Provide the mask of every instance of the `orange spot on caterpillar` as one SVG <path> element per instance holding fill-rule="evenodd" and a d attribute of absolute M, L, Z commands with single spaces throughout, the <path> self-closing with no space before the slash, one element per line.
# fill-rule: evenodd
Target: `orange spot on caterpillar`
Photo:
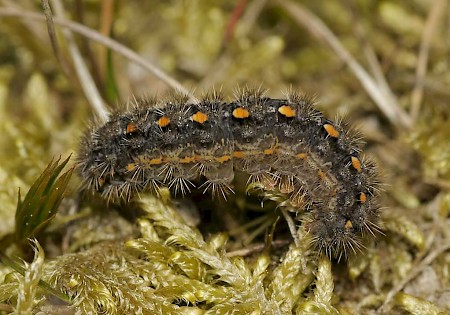
<path fill-rule="evenodd" d="M 357 171 L 357 172 L 361 173 L 362 171 L 361 161 L 356 157 L 355 156 L 351 156 L 351 159 L 352 165 Z"/>
<path fill-rule="evenodd" d="M 126 128 L 126 133 L 132 133 L 137 130 L 137 125 L 133 123 L 129 123 Z"/>
<path fill-rule="evenodd" d="M 159 118 L 157 122 L 157 124 L 161 127 L 165 127 L 170 124 L 170 119 L 168 117 L 164 116 L 160 118 Z"/>
<path fill-rule="evenodd" d="M 200 111 L 199 111 L 191 116 L 192 120 L 200 124 L 201 124 L 205 123 L 208 119 L 208 115 Z"/>
<path fill-rule="evenodd" d="M 305 153 L 298 153 L 300 154 L 296 154 L 295 156 L 300 159 L 306 159 L 307 158 L 307 154 Z"/>
<path fill-rule="evenodd" d="M 222 163 L 226 162 L 230 160 L 231 160 L 231 156 L 227 155 L 226 155 L 219 157 L 215 158 L 216 161 Z"/>
<path fill-rule="evenodd" d="M 290 118 L 295 117 L 296 113 L 295 109 L 287 105 L 284 105 L 278 108 L 278 112 L 284 116 Z"/>
<path fill-rule="evenodd" d="M 192 163 L 196 161 L 196 157 L 194 156 L 188 156 L 184 157 L 180 159 L 179 158 L 179 163 L 185 164 Z"/>
<path fill-rule="evenodd" d="M 129 163 L 126 168 L 127 168 L 128 173 L 129 172 L 133 171 L 136 167 L 135 163 Z"/>
<path fill-rule="evenodd" d="M 327 131 L 328 135 L 334 138 L 338 138 L 340 134 L 333 125 L 329 124 L 324 124 L 323 126 L 326 131 Z"/>
<path fill-rule="evenodd" d="M 365 203 L 367 199 L 367 197 L 365 193 L 363 192 L 361 192 L 359 196 L 359 200 L 361 203 Z"/>
<path fill-rule="evenodd" d="M 243 158 L 245 155 L 246 154 L 242 151 L 234 151 L 233 153 L 233 157 L 238 158 Z"/>
<path fill-rule="evenodd" d="M 354 227 L 353 226 L 353 225 L 351 221 L 349 220 L 347 220 L 344 226 L 345 229 L 348 230 Z"/>
<path fill-rule="evenodd" d="M 158 165 L 163 163 L 164 162 L 162 158 L 154 158 L 147 161 L 148 166 L 149 165 Z"/>
<path fill-rule="evenodd" d="M 276 150 L 273 148 L 268 148 L 270 149 L 266 149 L 262 152 L 266 155 L 270 155 L 274 154 Z"/>
<path fill-rule="evenodd" d="M 201 155 L 194 155 L 194 158 L 195 162 L 198 162 L 203 160 L 205 158 Z"/>
<path fill-rule="evenodd" d="M 319 177 L 323 180 L 326 180 L 326 173 L 321 170 L 319 170 L 318 173 Z"/>
<path fill-rule="evenodd" d="M 238 119 L 244 119 L 249 117 L 250 115 L 249 111 L 246 109 L 241 107 L 237 107 L 239 108 L 234 109 L 232 113 L 233 117 L 237 118 Z"/>

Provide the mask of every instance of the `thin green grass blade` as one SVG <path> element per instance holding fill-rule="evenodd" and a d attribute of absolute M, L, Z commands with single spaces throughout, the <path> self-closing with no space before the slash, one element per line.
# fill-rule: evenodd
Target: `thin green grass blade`
<path fill-rule="evenodd" d="M 56 162 L 51 161 L 39 177 L 30 188 L 22 201 L 19 190 L 19 198 L 16 211 L 15 220 L 16 220 L 15 231 L 16 240 L 21 243 L 32 237 L 36 236 L 54 217 L 62 200 L 69 181 L 74 169 L 73 167 L 60 176 L 63 169 L 67 164 L 70 158 L 70 156 L 59 165 L 60 158 Z"/>

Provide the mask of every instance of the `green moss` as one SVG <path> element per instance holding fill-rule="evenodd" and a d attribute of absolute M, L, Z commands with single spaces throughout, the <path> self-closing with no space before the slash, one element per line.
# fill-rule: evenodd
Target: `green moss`
<path fill-rule="evenodd" d="M 95 114 L 82 90 L 65 37 L 56 25 L 63 66 L 57 60 L 49 43 L 45 23 L 13 16 L 0 18 L 0 229 L 3 264 L 0 270 L 0 301 L 3 312 L 60 314 L 64 312 L 122 314 L 142 313 L 147 314 L 363 314 L 381 311 L 391 314 L 439 314 L 450 310 L 445 294 L 450 283 L 449 219 L 450 151 L 448 46 L 444 39 L 447 34 L 442 18 L 435 24 L 425 76 L 418 81 L 425 86 L 422 103 L 410 129 L 387 118 L 371 99 L 361 82 L 323 38 L 301 25 L 278 2 L 248 1 L 229 41 L 224 38 L 236 3 L 220 0 L 213 3 L 205 1 L 171 1 L 117 2 L 111 13 L 111 36 L 163 69 L 173 78 L 198 94 L 214 85 L 230 97 L 237 84 L 270 88 L 269 95 L 278 96 L 289 87 L 316 95 L 320 106 L 330 116 L 345 113 L 351 124 L 359 125 L 367 144 L 364 149 L 386 175 L 380 202 L 383 207 L 381 224 L 385 235 L 370 236 L 363 253 L 340 262 L 320 257 L 310 248 L 311 237 L 300 224 L 296 235 L 300 245 L 296 247 L 276 206 L 284 203 L 286 196 L 278 192 L 263 193 L 263 208 L 257 186 L 246 187 L 246 179 L 237 179 L 236 192 L 227 203 L 191 204 L 185 199 L 175 201 L 165 189 L 158 199 L 145 194 L 130 204 L 108 204 L 79 192 L 79 178 L 61 170 L 65 163 L 54 162 L 45 170 L 50 159 L 76 153 L 78 140 Z M 428 15 L 439 2 L 357 1 L 352 4 L 326 1 L 303 4 L 322 20 L 382 89 L 387 89 L 376 72 L 380 71 L 403 111 L 413 112 L 411 93 L 416 86 L 416 70 Z M 121 56 L 79 35 L 74 35 L 82 57 L 102 96 L 112 87 L 126 100 L 129 95 L 163 95 L 169 90 L 168 85 Z M 82 9 L 82 23 L 93 29 L 103 29 L 109 22 L 101 15 L 102 3 L 89 0 Z M 199 206 L 210 210 L 188 224 L 178 212 Z M 42 14 L 39 3 L 17 0 L 14 5 L 22 13 L 28 9 Z M 298 221 L 307 218 L 307 210 L 286 208 Z M 76 9 L 65 3 L 69 19 L 77 20 Z M 23 192 L 34 192 L 17 204 L 18 187 Z M 34 235 L 39 239 L 32 251 L 25 241 Z M 423 285 L 431 273 L 437 275 L 432 285 Z M 117 107 L 121 100 L 113 100 L 106 108 Z M 20 257 L 24 262 L 20 264 L 7 257 Z M 0 9 L 3 14 L 10 4 L 4 3 Z M 11 236 L 15 229 L 20 245 Z M 214 219 L 206 226 L 209 212 Z"/>

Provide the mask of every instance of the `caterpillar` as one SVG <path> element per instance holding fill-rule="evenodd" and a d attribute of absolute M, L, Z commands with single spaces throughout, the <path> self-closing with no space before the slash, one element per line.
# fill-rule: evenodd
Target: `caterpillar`
<path fill-rule="evenodd" d="M 360 247 L 362 236 L 378 231 L 377 221 L 379 210 L 376 200 L 378 182 L 374 164 L 362 158 L 359 139 L 342 124 L 328 119 L 314 107 L 313 101 L 304 95 L 292 92 L 288 93 L 284 99 L 269 98 L 260 90 L 245 89 L 236 94 L 235 101 L 227 102 L 215 91 L 208 93 L 197 103 L 190 102 L 187 96 L 179 95 L 163 100 L 144 98 L 135 100 L 133 108 L 113 115 L 105 124 L 91 129 L 81 141 L 78 159 L 78 168 L 85 188 L 99 193 L 106 199 L 129 199 L 135 194 L 145 190 L 157 191 L 158 186 L 165 185 L 184 194 L 202 182 L 201 187 L 214 193 L 225 195 L 232 191 L 232 181 L 236 171 L 248 173 L 250 183 L 258 183 L 266 190 L 277 190 L 288 195 L 291 206 L 301 208 L 307 203 L 312 219 L 307 225 L 317 248 L 328 253 L 337 253 Z"/>

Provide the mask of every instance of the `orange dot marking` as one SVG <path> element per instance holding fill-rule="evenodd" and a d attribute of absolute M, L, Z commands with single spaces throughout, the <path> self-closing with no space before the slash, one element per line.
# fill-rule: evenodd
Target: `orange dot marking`
<path fill-rule="evenodd" d="M 367 197 L 365 193 L 363 192 L 361 192 L 359 197 L 359 201 L 362 203 L 365 203 L 367 199 Z"/>
<path fill-rule="evenodd" d="M 323 180 L 327 179 L 326 178 L 326 173 L 321 170 L 319 170 L 318 173 L 319 177 Z"/>
<path fill-rule="evenodd" d="M 296 113 L 295 109 L 287 105 L 284 105 L 278 108 L 278 112 L 286 117 L 290 118 L 295 117 Z"/>
<path fill-rule="evenodd" d="M 223 155 L 225 156 L 217 157 L 216 160 L 217 161 L 221 163 L 227 162 L 227 161 L 231 160 L 231 156 L 227 155 Z"/>
<path fill-rule="evenodd" d="M 158 165 L 163 163 L 163 159 L 161 158 L 152 158 L 154 159 L 150 159 L 148 162 L 148 165 Z"/>
<path fill-rule="evenodd" d="M 234 109 L 232 113 L 233 117 L 240 119 L 244 119 L 249 117 L 250 115 L 249 111 L 246 109 L 241 107 L 237 107 L 239 108 Z"/>
<path fill-rule="evenodd" d="M 137 130 L 137 128 L 136 124 L 132 123 L 129 123 L 126 128 L 126 133 L 131 133 Z"/>
<path fill-rule="evenodd" d="M 348 230 L 354 227 L 353 226 L 353 225 L 351 221 L 349 220 L 347 220 L 344 226 L 345 229 Z"/>
<path fill-rule="evenodd" d="M 137 166 L 133 163 L 129 163 L 127 166 L 127 171 L 129 172 L 133 171 L 136 167 Z"/>
<path fill-rule="evenodd" d="M 194 161 L 197 162 L 202 161 L 204 157 L 201 155 L 194 155 Z"/>
<path fill-rule="evenodd" d="M 180 159 L 179 158 L 179 163 L 186 164 L 195 162 L 195 156 L 188 156 L 184 157 Z"/>
<path fill-rule="evenodd" d="M 275 149 L 271 148 L 267 149 L 266 149 L 262 152 L 266 155 L 271 155 L 275 153 Z"/>
<path fill-rule="evenodd" d="M 238 158 L 243 158 L 245 155 L 246 154 L 242 151 L 234 151 L 233 153 L 233 157 Z"/>
<path fill-rule="evenodd" d="M 329 124 L 324 124 L 323 126 L 326 131 L 327 131 L 328 135 L 334 138 L 338 138 L 340 134 L 333 125 Z"/>
<path fill-rule="evenodd" d="M 201 124 L 205 123 L 208 119 L 208 115 L 200 111 L 199 111 L 191 116 L 192 120 L 196 122 Z"/>
<path fill-rule="evenodd" d="M 361 161 L 356 157 L 352 156 L 351 159 L 352 165 L 357 171 L 357 172 L 361 173 L 362 171 Z"/>
<path fill-rule="evenodd" d="M 157 124 L 161 127 L 165 127 L 170 124 L 170 119 L 168 117 L 164 116 L 160 118 L 159 118 L 157 122 Z"/>
<path fill-rule="evenodd" d="M 307 154 L 305 153 L 298 153 L 300 154 L 296 154 L 296 157 L 300 159 L 306 159 L 307 158 Z"/>

